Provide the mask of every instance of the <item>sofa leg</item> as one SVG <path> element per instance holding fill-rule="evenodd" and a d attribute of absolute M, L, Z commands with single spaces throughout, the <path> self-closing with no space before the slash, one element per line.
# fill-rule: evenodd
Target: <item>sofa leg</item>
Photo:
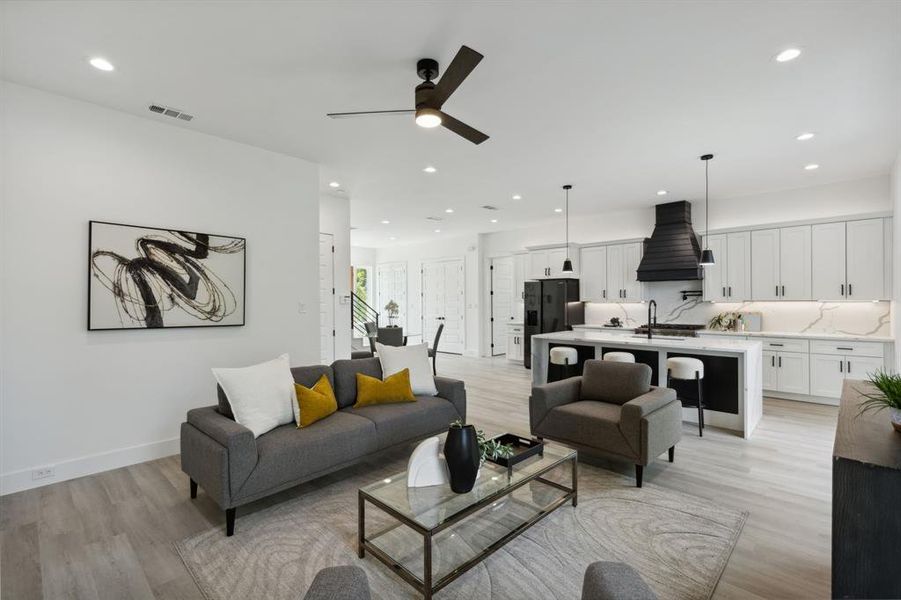
<path fill-rule="evenodd" d="M 668 448 L 668 459 L 670 463 L 674 463 L 675 446 Z"/>
<path fill-rule="evenodd" d="M 226 510 L 226 535 L 231 537 L 234 533 L 236 515 L 236 508 L 230 508 Z"/>
<path fill-rule="evenodd" d="M 190 495 L 191 499 L 196 499 L 197 495 L 198 486 L 197 482 L 192 479 L 190 479 Z"/>
<path fill-rule="evenodd" d="M 643 466 L 636 464 L 635 469 L 636 487 L 641 488 L 642 486 Z"/>

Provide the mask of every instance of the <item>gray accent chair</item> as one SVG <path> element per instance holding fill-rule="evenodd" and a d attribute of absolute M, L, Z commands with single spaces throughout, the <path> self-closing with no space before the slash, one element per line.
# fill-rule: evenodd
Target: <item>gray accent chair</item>
<path fill-rule="evenodd" d="M 303 600 L 371 600 L 370 588 L 366 574 L 359 566 L 347 566 L 326 567 L 318 572 L 313 581 Z"/>
<path fill-rule="evenodd" d="M 191 497 L 196 499 L 198 484 L 226 511 L 226 534 L 233 535 L 237 507 L 271 495 L 356 463 L 376 452 L 403 445 L 447 431 L 450 422 L 466 418 L 466 392 L 462 381 L 436 376 L 437 397 L 419 396 L 415 402 L 389 404 L 352 408 L 356 398 L 356 376 L 358 372 L 382 379 L 382 371 L 378 358 L 356 360 L 337 360 L 330 366 L 321 365 L 291 368 L 295 382 L 310 387 L 325 373 L 332 384 L 339 408 L 337 412 L 303 429 L 298 429 L 293 422 L 276 428 L 255 439 L 251 431 L 235 421 L 228 401 L 222 389 L 218 388 L 218 405 L 188 410 L 186 422 L 181 425 L 181 468 L 190 478 Z"/>
<path fill-rule="evenodd" d="M 657 596 L 633 568 L 623 563 L 615 562 L 596 562 L 589 565 L 584 576 L 581 600 L 657 600 Z"/>
<path fill-rule="evenodd" d="M 530 428 L 533 436 L 559 441 L 588 455 L 597 454 L 634 463 L 637 488 L 642 486 L 643 467 L 668 449 L 669 461 L 673 463 L 675 446 L 681 439 L 682 427 L 681 406 L 673 389 L 650 386 L 652 369 L 644 364 L 589 360 L 584 365 L 583 375 L 533 387 L 530 399 Z"/>

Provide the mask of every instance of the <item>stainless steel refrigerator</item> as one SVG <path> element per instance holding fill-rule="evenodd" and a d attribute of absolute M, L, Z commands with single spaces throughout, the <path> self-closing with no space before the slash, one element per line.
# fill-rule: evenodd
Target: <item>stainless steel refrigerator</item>
<path fill-rule="evenodd" d="M 579 298 L 579 279 L 547 279 L 549 280 L 529 281 L 525 282 L 524 297 L 524 366 L 531 369 L 531 336 L 536 334 L 570 330 L 572 326 L 584 323 L 584 305 Z"/>

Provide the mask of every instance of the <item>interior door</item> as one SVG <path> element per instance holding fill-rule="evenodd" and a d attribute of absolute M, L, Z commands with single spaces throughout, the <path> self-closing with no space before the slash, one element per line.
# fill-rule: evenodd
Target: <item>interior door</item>
<path fill-rule="evenodd" d="M 394 323 L 406 329 L 407 307 L 407 280 L 406 263 L 398 262 L 396 263 L 385 263 L 377 266 L 377 280 L 378 302 L 374 308 L 379 312 L 379 326 L 383 327 L 389 325 L 389 319 L 385 307 L 392 300 L 399 306 L 399 316 Z"/>
<path fill-rule="evenodd" d="M 789 300 L 811 300 L 811 226 L 806 225 L 780 229 L 780 299 Z"/>
<path fill-rule="evenodd" d="M 320 233 L 319 238 L 319 290 L 320 312 L 320 358 L 321 364 L 330 365 L 335 359 L 335 311 L 333 235 Z"/>
<path fill-rule="evenodd" d="M 811 297 L 815 300 L 844 300 L 847 294 L 846 279 L 846 228 L 844 222 L 813 225 L 811 229 Z"/>
<path fill-rule="evenodd" d="M 624 300 L 630 302 L 640 302 L 643 298 L 642 289 L 642 285 L 637 278 L 637 270 L 641 262 L 643 246 L 641 242 L 623 245 L 623 278 Z"/>
<path fill-rule="evenodd" d="M 423 263 L 422 276 L 423 322 L 423 331 L 424 339 L 431 347 L 439 326 L 443 323 L 444 327 L 439 344 L 438 351 L 443 352 L 462 354 L 464 347 L 465 320 L 464 259 L 453 259 Z"/>
<path fill-rule="evenodd" d="M 607 246 L 602 246 L 581 248 L 580 267 L 580 295 L 582 301 L 601 302 L 607 302 Z"/>
<path fill-rule="evenodd" d="M 729 233 L 726 238 L 726 278 L 725 282 L 728 299 L 733 302 L 739 302 L 751 299 L 751 239 L 750 232 Z"/>
<path fill-rule="evenodd" d="M 780 255 L 779 246 L 780 238 L 778 229 L 752 231 L 751 239 L 751 274 L 752 294 L 754 300 L 779 300 L 779 283 Z"/>
<path fill-rule="evenodd" d="M 490 292 L 491 306 L 491 352 L 492 356 L 505 354 L 505 350 L 508 324 L 514 320 L 514 289 L 513 285 L 514 277 L 514 260 L 512 256 L 502 258 L 492 259 L 490 272 L 491 276 L 491 288 Z"/>
<path fill-rule="evenodd" d="M 848 221 L 847 226 L 847 267 L 848 299 L 862 301 L 883 299 L 887 297 L 884 287 L 884 219 L 866 219 L 868 220 Z"/>
<path fill-rule="evenodd" d="M 714 255 L 715 264 L 704 266 L 703 271 L 704 277 L 703 284 L 705 300 L 715 302 L 724 302 L 727 298 L 727 272 L 728 262 L 726 246 L 726 235 L 709 235 L 704 241 L 704 245 L 712 251 Z"/>
<path fill-rule="evenodd" d="M 607 246 L 607 297 L 609 301 L 616 302 L 623 302 L 624 284 L 624 245 L 619 244 Z"/>

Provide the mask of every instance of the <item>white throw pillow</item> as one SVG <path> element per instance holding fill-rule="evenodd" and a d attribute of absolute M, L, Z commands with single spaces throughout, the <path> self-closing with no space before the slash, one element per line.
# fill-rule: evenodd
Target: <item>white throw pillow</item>
<path fill-rule="evenodd" d="M 236 421 L 252 431 L 255 438 L 277 427 L 294 421 L 293 406 L 296 402 L 294 380 L 290 370 L 289 358 L 286 353 L 273 360 L 244 368 L 212 368 L 214 376 L 225 393 Z"/>
<path fill-rule="evenodd" d="M 437 395 L 438 391 L 435 385 L 432 368 L 428 354 L 428 348 L 426 344 L 406 346 L 391 346 L 375 343 L 376 351 L 382 367 L 383 379 L 405 369 L 409 369 L 411 387 L 414 395 L 432 396 Z"/>

